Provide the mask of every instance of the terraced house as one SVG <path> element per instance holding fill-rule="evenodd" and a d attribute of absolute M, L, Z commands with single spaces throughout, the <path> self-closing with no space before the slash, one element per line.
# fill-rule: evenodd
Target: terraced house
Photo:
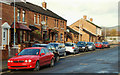
<path fill-rule="evenodd" d="M 76 32 L 80 33 L 80 35 L 78 39 L 76 39 L 80 41 L 91 42 L 98 42 L 102 41 L 102 28 L 99 26 L 93 23 L 93 19 L 91 17 L 90 20 L 87 20 L 87 16 L 83 16 L 83 18 L 77 21 L 71 25 L 69 27 L 76 31 Z"/>
<path fill-rule="evenodd" d="M 52 11 L 48 9 L 47 8 L 47 3 L 45 2 L 42 3 L 42 7 L 28 2 L 15 2 L 15 18 L 16 24 L 15 22 L 16 34 L 16 45 L 21 44 L 25 46 L 26 47 L 31 45 L 35 40 L 43 43 L 52 42 L 65 42 L 65 36 L 67 20 L 66 20 Z M 0 16 L 2 17 L 0 21 L 1 21 L 1 26 L 0 26 L 2 29 L 2 36 L 0 36 L 0 37 L 2 40 L 0 44 L 2 45 L 0 46 L 7 45 L 11 45 L 13 44 L 14 30 L 14 4 L 13 2 L 9 3 L 5 3 L 3 1 L 1 4 L 2 15 Z"/>

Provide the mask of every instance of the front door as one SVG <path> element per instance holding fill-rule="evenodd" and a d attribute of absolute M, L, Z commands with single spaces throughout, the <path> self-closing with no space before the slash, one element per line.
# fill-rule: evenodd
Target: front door
<path fill-rule="evenodd" d="M 2 38 L 3 42 L 3 45 L 7 45 L 7 29 L 5 27 L 3 30 L 3 40 Z"/>

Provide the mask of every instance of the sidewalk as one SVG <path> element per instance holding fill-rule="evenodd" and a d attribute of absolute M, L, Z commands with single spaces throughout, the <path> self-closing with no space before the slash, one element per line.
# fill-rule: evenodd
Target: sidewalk
<path fill-rule="evenodd" d="M 7 63 L 8 60 L 6 59 L 7 60 L 2 60 L 2 71 L 7 71 L 8 70 Z"/>

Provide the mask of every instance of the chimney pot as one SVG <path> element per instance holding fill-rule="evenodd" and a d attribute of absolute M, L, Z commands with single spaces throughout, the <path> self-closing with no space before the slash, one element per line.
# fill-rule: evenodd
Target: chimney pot
<path fill-rule="evenodd" d="M 90 18 L 90 21 L 93 22 L 93 18 Z"/>
<path fill-rule="evenodd" d="M 42 2 L 42 7 L 46 9 L 47 7 L 47 3 L 46 2 Z"/>
<path fill-rule="evenodd" d="M 87 17 L 86 14 L 85 16 L 84 14 L 83 19 L 85 19 L 86 21 Z"/>

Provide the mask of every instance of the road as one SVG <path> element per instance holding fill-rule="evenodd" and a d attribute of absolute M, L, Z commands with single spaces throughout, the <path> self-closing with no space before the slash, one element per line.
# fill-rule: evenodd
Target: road
<path fill-rule="evenodd" d="M 13 73 L 11 74 L 18 73 L 36 73 L 34 74 L 43 73 L 119 73 L 118 71 L 118 67 L 119 67 L 118 64 L 118 47 L 114 47 L 116 48 L 99 49 L 95 50 L 97 51 L 84 52 L 86 53 L 81 53 L 74 55 L 69 55 L 65 57 L 61 57 L 61 58 L 59 62 L 54 65 L 56 66 L 49 68 L 51 67 L 46 66 L 41 68 L 40 71 L 37 71 L 23 70 L 12 71 L 14 72 L 7 71 L 6 73 Z"/>

